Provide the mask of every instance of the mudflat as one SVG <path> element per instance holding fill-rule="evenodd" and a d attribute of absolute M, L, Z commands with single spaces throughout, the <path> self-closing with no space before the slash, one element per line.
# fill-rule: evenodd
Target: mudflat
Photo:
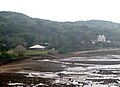
<path fill-rule="evenodd" d="M 71 52 L 67 54 L 61 55 L 57 55 L 57 57 L 55 58 L 44 58 L 44 59 L 38 56 L 36 59 L 36 57 L 32 57 L 28 59 L 24 59 L 18 62 L 14 62 L 4 65 L 3 64 L 0 68 L 0 85 L 5 85 L 1 87 L 7 87 L 7 83 L 11 82 L 18 83 L 16 82 L 27 84 L 27 85 L 36 84 L 43 83 L 49 85 L 49 87 L 51 87 L 51 85 L 54 85 L 53 82 L 57 78 L 46 78 L 42 77 L 41 71 L 42 72 L 46 72 L 47 74 L 48 75 L 52 73 L 58 76 L 57 79 L 61 78 L 59 74 L 62 73 L 64 73 L 63 76 L 65 79 L 71 76 L 76 78 L 80 80 L 84 79 L 86 77 L 90 75 L 92 68 L 90 71 L 86 68 L 84 67 L 90 67 L 91 69 L 91 65 L 89 66 L 89 64 L 84 64 L 80 62 L 79 61 L 85 58 L 85 60 L 91 59 L 95 57 L 97 58 L 98 56 L 98 59 L 99 60 L 99 56 L 101 56 L 100 59 L 106 55 L 120 55 L 120 53 L 119 49 L 102 49 L 102 50 L 84 51 L 75 52 Z M 30 74 L 29 73 L 33 74 L 36 77 L 25 77 Z M 38 74 L 33 73 L 32 71 L 37 72 L 39 72 L 39 74 L 41 77 L 37 76 Z M 71 61 L 72 60 L 75 60 L 75 57 L 78 61 Z M 17 73 L 19 72 L 28 72 L 26 73 Z M 95 69 L 98 65 L 94 64 L 92 64 L 95 65 Z M 65 60 L 69 60 L 70 57 L 70 60 L 70 61 L 63 61 Z M 66 71 L 67 69 L 67 72 L 60 72 L 62 71 Z M 58 86 L 56 87 L 60 87 L 62 86 Z M 102 66 L 100 65 L 99 65 L 100 67 Z M 108 57 L 110 56 L 105 56 Z M 80 58 L 77 58 L 78 57 Z M 47 73 L 48 72 L 50 73 Z"/>

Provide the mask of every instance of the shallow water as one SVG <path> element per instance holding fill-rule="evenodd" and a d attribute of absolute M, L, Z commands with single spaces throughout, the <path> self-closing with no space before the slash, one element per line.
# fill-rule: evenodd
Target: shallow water
<path fill-rule="evenodd" d="M 116 62 L 120 61 L 120 55 L 108 55 L 104 56 L 100 56 L 84 57 L 73 57 L 69 58 L 59 59 L 49 60 L 51 59 L 37 60 L 38 61 L 50 62 L 63 64 L 62 65 L 62 67 L 66 68 L 62 71 L 56 72 L 41 72 L 29 71 L 21 71 L 16 73 L 24 73 L 29 74 L 25 76 L 28 77 L 38 77 L 47 78 L 51 78 L 56 79 L 53 82 L 53 84 L 66 84 L 71 82 L 72 81 L 76 81 L 76 83 L 79 82 L 79 84 L 82 83 L 84 83 L 84 86 L 82 87 L 106 87 L 110 86 L 110 87 L 114 86 L 117 87 L 118 84 L 119 86 L 120 74 L 120 64 L 112 64 L 114 63 L 107 65 L 109 64 L 102 64 L 92 63 L 94 64 L 90 63 L 89 65 L 89 61 L 93 61 L 97 62 L 108 61 L 106 62 L 112 61 Z M 87 65 L 86 63 L 79 63 L 79 61 L 80 61 L 88 61 Z M 71 84 L 73 84 L 72 82 Z"/>

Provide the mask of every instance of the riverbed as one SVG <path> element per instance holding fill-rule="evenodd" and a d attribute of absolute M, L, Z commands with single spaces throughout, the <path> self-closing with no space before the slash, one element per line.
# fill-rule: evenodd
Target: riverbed
<path fill-rule="evenodd" d="M 10 71 L 1 73 L 0 76 L 2 76 L 2 78 L 6 77 L 7 79 L 4 80 L 4 83 L 7 87 L 7 85 L 23 85 L 23 87 L 28 86 L 33 87 L 37 87 L 41 85 L 44 87 L 51 87 L 53 86 L 58 87 L 65 86 L 77 87 L 75 86 L 82 87 L 119 87 L 120 85 L 120 55 L 118 54 L 111 54 L 110 52 L 110 54 L 86 56 L 72 57 L 73 56 L 66 58 L 50 58 L 40 59 L 38 58 L 34 60 L 34 58 L 17 63 L 11 64 L 9 64 L 9 69 L 7 66 L 3 66 L 2 68 L 7 69 L 2 71 L 7 71 L 8 68 L 9 70 Z M 11 68 L 14 67 L 17 66 L 17 68 L 13 69 Z M 24 77 L 27 80 L 22 80 Z M 21 80 L 16 80 L 20 78 Z M 0 84 L 4 84 L 3 83 L 0 83 Z M 7 77 L 8 75 L 8 78 Z M 10 77 L 12 78 L 9 78 Z"/>

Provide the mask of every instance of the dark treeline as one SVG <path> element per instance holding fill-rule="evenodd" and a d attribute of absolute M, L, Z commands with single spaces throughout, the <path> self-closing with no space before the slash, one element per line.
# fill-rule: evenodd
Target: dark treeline
<path fill-rule="evenodd" d="M 12 49 L 18 45 L 19 44 L 21 44 L 27 47 L 28 47 L 32 45 L 37 44 L 45 45 L 45 43 L 50 43 L 49 48 L 55 48 L 59 50 L 61 52 L 73 51 L 78 50 L 85 50 L 96 49 L 100 47 L 118 46 L 118 43 L 116 44 L 109 44 L 111 45 L 105 44 L 92 44 L 92 40 L 93 41 L 97 40 L 97 36 L 100 34 L 104 34 L 106 36 L 107 40 L 110 40 L 111 42 L 119 42 L 120 40 L 120 24 L 105 21 L 95 20 L 87 21 L 69 22 L 55 22 L 47 20 L 38 19 L 29 17 L 23 14 L 14 12 L 0 12 L 0 50 L 7 50 Z"/>

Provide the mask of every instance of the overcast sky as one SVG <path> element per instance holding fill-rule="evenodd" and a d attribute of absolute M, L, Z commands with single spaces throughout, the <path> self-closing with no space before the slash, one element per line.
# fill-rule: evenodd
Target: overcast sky
<path fill-rule="evenodd" d="M 94 20 L 92 19 L 101 20 L 105 20 L 120 23 L 120 0 L 0 0 L 0 11 L 11 11 L 23 13 L 29 16 L 36 18 L 46 19 L 54 21 L 71 21 L 88 20 Z"/>

